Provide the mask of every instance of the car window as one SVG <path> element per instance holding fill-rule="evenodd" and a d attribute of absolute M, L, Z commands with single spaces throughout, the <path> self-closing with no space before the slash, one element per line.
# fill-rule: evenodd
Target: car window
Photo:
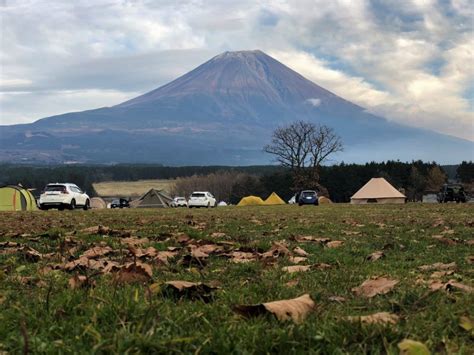
<path fill-rule="evenodd" d="M 110 203 L 115 204 L 119 204 L 119 200 L 114 200 Z"/>
<path fill-rule="evenodd" d="M 193 197 L 205 197 L 205 194 L 203 193 L 194 193 L 190 196 Z"/>
<path fill-rule="evenodd" d="M 66 190 L 66 187 L 63 185 L 47 185 L 44 191 L 51 192 L 58 191 L 56 192 L 61 192 Z"/>

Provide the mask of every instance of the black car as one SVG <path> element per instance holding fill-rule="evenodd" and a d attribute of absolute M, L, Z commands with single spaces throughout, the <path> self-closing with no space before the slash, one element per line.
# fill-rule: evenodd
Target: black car
<path fill-rule="evenodd" d="M 317 205 L 319 204 L 318 199 L 318 195 L 316 191 L 312 190 L 304 190 L 297 194 L 296 198 L 296 202 L 297 202 L 299 206 L 306 205 Z"/>
<path fill-rule="evenodd" d="M 125 199 L 121 198 L 119 199 L 114 199 L 111 203 L 110 208 L 129 208 L 130 206 L 129 201 Z"/>
<path fill-rule="evenodd" d="M 438 202 L 441 203 L 445 203 L 447 202 L 454 201 L 458 203 L 461 202 L 465 203 L 467 201 L 467 197 L 464 188 L 461 184 L 444 184 L 437 196 Z"/>

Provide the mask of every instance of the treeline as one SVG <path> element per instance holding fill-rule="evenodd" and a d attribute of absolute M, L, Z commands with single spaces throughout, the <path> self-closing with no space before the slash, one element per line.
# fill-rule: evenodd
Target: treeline
<path fill-rule="evenodd" d="M 91 194 L 95 195 L 92 184 L 101 181 L 134 181 L 144 179 L 176 179 L 176 194 L 186 196 L 194 190 L 210 190 L 220 199 L 235 203 L 243 196 L 252 194 L 265 197 L 274 191 L 287 201 L 294 194 L 292 176 L 288 170 L 275 166 L 230 167 L 215 166 L 201 167 L 168 167 L 152 165 L 79 166 L 55 166 L 51 167 L 0 165 L 0 184 L 18 184 L 41 191 L 46 184 L 52 182 L 74 182 Z M 378 163 L 373 162 L 362 165 L 358 164 L 342 164 L 320 167 L 320 184 L 328 190 L 329 196 L 334 202 L 347 202 L 354 193 L 372 177 L 383 177 L 398 189 L 402 189 L 411 201 L 419 201 L 425 192 L 436 192 L 450 178 L 454 178 L 465 184 L 468 190 L 472 190 L 474 183 L 474 162 L 463 162 L 455 169 L 455 176 L 449 176 L 443 168 L 435 163 L 427 163 L 420 161 L 406 163 L 395 161 Z M 450 166 L 451 174 L 454 170 Z"/>

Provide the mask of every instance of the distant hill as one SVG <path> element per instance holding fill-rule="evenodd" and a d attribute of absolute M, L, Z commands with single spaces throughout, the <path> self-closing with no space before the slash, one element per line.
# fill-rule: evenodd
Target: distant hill
<path fill-rule="evenodd" d="M 157 89 L 115 106 L 48 117 L 27 125 L 0 126 L 0 161 L 59 163 L 68 162 L 95 163 L 160 163 L 170 165 L 201 165 L 212 164 L 235 165 L 267 164 L 272 158 L 262 152 L 262 147 L 267 143 L 274 128 L 285 123 L 302 119 L 328 125 L 334 128 L 344 141 L 345 151 L 335 159 L 353 162 L 378 161 L 390 159 L 410 160 L 414 159 L 431 160 L 447 164 L 473 159 L 474 143 L 469 141 L 417 128 L 400 125 L 370 114 L 364 109 L 320 87 L 259 50 L 253 51 L 227 52 L 217 56 L 188 73 Z"/>

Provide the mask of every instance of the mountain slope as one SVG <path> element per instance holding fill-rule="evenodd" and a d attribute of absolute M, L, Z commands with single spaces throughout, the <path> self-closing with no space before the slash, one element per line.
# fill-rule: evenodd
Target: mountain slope
<path fill-rule="evenodd" d="M 400 125 L 369 114 L 362 108 L 318 86 L 261 51 L 223 52 L 190 72 L 163 86 L 133 99 L 112 107 L 60 115 L 42 119 L 32 124 L 0 127 L 0 160 L 18 159 L 47 161 L 116 162 L 156 162 L 173 165 L 188 164 L 249 164 L 268 163 L 271 157 L 265 156 L 261 150 L 276 126 L 300 119 L 331 125 L 342 138 L 347 149 L 337 158 L 357 162 L 372 160 L 396 159 L 407 160 L 416 159 L 433 160 L 450 163 L 472 158 L 474 144 L 468 141 L 420 129 Z"/>

